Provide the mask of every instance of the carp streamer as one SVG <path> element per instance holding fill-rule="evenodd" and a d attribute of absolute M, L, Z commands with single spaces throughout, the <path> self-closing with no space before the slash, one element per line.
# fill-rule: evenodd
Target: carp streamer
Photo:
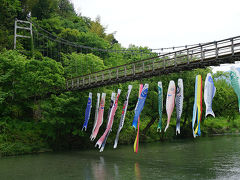
<path fill-rule="evenodd" d="M 215 95 L 216 91 L 216 86 L 215 88 L 214 83 L 212 77 L 210 73 L 208 73 L 205 81 L 204 92 L 204 101 L 206 106 L 205 117 L 207 117 L 207 115 L 213 115 L 211 116 L 215 117 L 215 115 L 212 109 L 212 101 Z"/>
<path fill-rule="evenodd" d="M 163 103 L 163 93 L 162 82 L 160 82 L 162 81 L 158 82 L 158 104 L 159 120 L 157 130 L 157 131 L 161 132 L 162 128 L 162 119 Z"/>
<path fill-rule="evenodd" d="M 176 89 L 175 83 L 172 79 L 169 83 L 167 95 L 166 104 L 166 110 L 168 119 L 167 120 L 167 124 L 164 131 L 165 133 L 168 128 L 170 123 L 172 113 L 174 109 L 175 101 L 175 95 L 176 91 L 175 93 Z"/>
<path fill-rule="evenodd" d="M 193 110 L 192 127 L 193 132 L 193 136 L 194 138 L 201 135 L 200 125 L 202 112 L 202 80 L 201 75 L 197 75 L 195 81 L 195 96 Z M 196 128 L 194 129 L 195 124 L 196 120 L 197 118 Z"/>
<path fill-rule="evenodd" d="M 92 105 L 92 94 L 90 91 L 89 96 L 86 109 L 85 114 L 85 119 L 82 130 L 86 129 L 84 130 L 86 131 L 88 123 L 90 116 Z"/>
<path fill-rule="evenodd" d="M 135 139 L 134 146 L 134 152 L 137 153 L 138 153 L 139 137 L 140 118 L 140 114 L 143 109 L 144 105 L 145 105 L 145 101 L 147 96 L 148 90 L 149 85 L 147 84 L 144 85 L 144 88 L 142 84 L 140 84 L 139 92 L 139 96 L 137 104 L 135 110 L 134 120 L 133 121 L 132 126 L 136 128 L 136 124 L 138 126 L 137 135 Z"/>
<path fill-rule="evenodd" d="M 105 145 L 105 144 L 107 140 L 109 134 L 112 128 L 113 123 L 115 114 L 118 106 L 118 102 L 121 91 L 122 90 L 118 89 L 117 97 L 116 98 L 113 106 L 110 113 L 109 118 L 107 125 L 107 127 L 105 131 L 98 141 L 97 142 L 95 146 L 99 146 L 98 147 L 100 150 L 101 153 L 104 149 Z"/>
<path fill-rule="evenodd" d="M 138 121 L 138 117 L 139 117 L 141 112 L 143 109 L 145 102 L 147 96 L 148 90 L 149 85 L 147 84 L 145 84 L 143 88 L 139 98 L 138 97 L 138 101 L 136 105 L 134 119 L 132 125 L 135 129 L 136 129 Z M 140 86 L 143 86 L 141 83 Z"/>
<path fill-rule="evenodd" d="M 240 111 L 240 76 L 238 71 L 235 67 L 231 67 L 230 76 L 231 84 L 238 98 L 238 99 L 239 113 Z"/>
<path fill-rule="evenodd" d="M 96 125 L 90 138 L 92 142 L 94 139 L 95 139 L 98 133 L 99 129 L 102 124 L 103 120 L 104 109 L 105 101 L 106 93 L 102 93 L 102 96 L 99 109 L 98 116 L 97 120 Z"/>
<path fill-rule="evenodd" d="M 114 144 L 114 148 L 117 148 L 118 141 L 120 132 L 123 127 L 126 114 L 127 110 L 129 97 L 132 89 L 132 85 L 129 85 L 128 88 L 128 93 L 127 91 L 126 99 L 124 103 L 122 112 L 121 117 L 119 124 L 118 130 L 117 133 Z"/>
<path fill-rule="evenodd" d="M 183 105 L 183 97 L 184 99 L 183 92 L 183 81 L 182 79 L 178 79 L 177 91 L 175 100 L 176 108 L 177 117 L 176 122 L 176 135 L 179 134 L 180 134 L 180 121 L 182 113 Z"/>
<path fill-rule="evenodd" d="M 97 93 L 97 100 L 95 114 L 95 118 L 93 127 L 91 136 L 89 137 L 91 137 L 93 133 L 96 126 L 97 121 L 98 117 L 99 106 L 100 100 L 100 93 Z"/>

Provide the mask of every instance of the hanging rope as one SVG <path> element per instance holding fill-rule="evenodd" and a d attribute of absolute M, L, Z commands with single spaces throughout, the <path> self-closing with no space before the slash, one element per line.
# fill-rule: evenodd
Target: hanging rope
<path fill-rule="evenodd" d="M 103 52 L 123 54 L 124 56 L 128 54 L 131 58 L 134 55 L 139 55 L 141 56 L 146 55 L 144 58 L 147 56 L 158 57 L 156 56 L 167 54 L 171 52 L 163 52 L 165 50 L 170 50 L 175 51 L 178 49 L 183 48 L 181 49 L 188 48 L 198 46 L 200 45 L 198 44 L 194 44 L 186 45 L 161 48 L 151 49 L 147 48 L 133 49 L 123 49 L 119 50 L 113 49 L 104 49 L 82 45 L 64 39 L 56 35 L 55 35 L 44 29 L 34 22 L 27 18 L 29 22 L 33 24 L 36 29 L 37 30 L 33 29 L 33 32 L 41 35 L 42 37 L 47 39 L 47 43 L 49 39 L 50 40 L 57 43 L 62 44 L 60 45 L 66 48 L 61 48 L 66 53 L 70 52 L 76 48 L 77 53 L 79 50 L 88 54 L 90 52 L 99 52 L 103 53 Z M 42 30 L 45 34 L 38 32 L 38 30 Z M 48 48 L 48 42 L 47 45 L 47 55 L 49 55 Z M 204 44 L 199 44 L 201 45 L 208 44 L 206 43 L 202 43 Z M 51 56 L 53 57 L 52 53 L 51 51 Z M 73 47 L 69 49 L 68 47 Z M 51 48 L 52 51 L 52 45 L 50 48 Z M 161 52 L 157 52 L 157 51 L 161 51 Z"/>

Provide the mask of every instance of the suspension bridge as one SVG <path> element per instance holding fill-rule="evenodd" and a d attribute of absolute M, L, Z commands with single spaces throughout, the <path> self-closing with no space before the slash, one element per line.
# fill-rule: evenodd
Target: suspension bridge
<path fill-rule="evenodd" d="M 214 66 L 226 63 L 233 63 L 236 61 L 240 61 L 240 36 L 238 36 L 202 44 L 198 44 L 187 46 L 180 46 L 182 49 L 166 53 L 151 53 L 152 49 L 148 52 L 129 52 L 132 53 L 148 54 L 150 57 L 134 62 L 110 68 L 84 75 L 66 79 L 66 87 L 65 91 L 79 90 L 83 90 L 108 85 L 141 79 L 171 73 L 195 69 L 196 68 L 204 68 L 208 66 Z M 26 30 L 30 30 L 31 35 L 36 34 L 33 40 L 38 41 L 39 36 L 46 37 L 53 41 L 58 43 L 58 53 L 48 52 L 49 46 L 48 41 L 38 43 L 38 47 L 43 47 L 38 50 L 43 50 L 43 55 L 49 56 L 60 61 L 60 52 L 63 47 L 69 45 L 75 48 L 77 52 L 82 53 L 82 49 L 90 51 L 125 53 L 130 51 L 126 50 L 109 50 L 86 46 L 71 42 L 68 41 L 50 33 L 37 25 L 36 26 L 49 35 L 45 35 L 35 30 L 32 30 L 32 23 L 30 20 L 30 28 L 25 28 Z M 15 31 L 16 33 L 16 28 L 22 28 L 17 26 L 15 21 Z M 15 33 L 15 37 L 22 36 Z M 18 21 L 23 23 L 25 21 Z"/>
<path fill-rule="evenodd" d="M 231 38 L 212 42 L 202 45 L 201 44 L 197 46 L 169 53 L 155 57 L 142 60 L 119 66 L 106 69 L 100 71 L 69 79 L 67 79 L 66 88 L 70 90 L 80 90 L 103 86 L 112 84 L 116 83 L 120 83 L 159 75 L 182 71 L 189 70 L 197 68 L 203 68 L 207 66 L 215 66 L 220 64 L 229 63 L 233 63 L 240 60 L 240 36 Z"/>

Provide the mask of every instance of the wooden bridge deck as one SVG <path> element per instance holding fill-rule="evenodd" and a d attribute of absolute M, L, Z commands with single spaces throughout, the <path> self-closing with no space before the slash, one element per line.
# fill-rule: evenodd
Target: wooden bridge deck
<path fill-rule="evenodd" d="M 150 58 L 115 67 L 99 71 L 89 74 L 69 79 L 67 79 L 66 84 L 66 91 L 71 90 L 81 90 L 93 88 L 118 83 L 122 83 L 127 81 L 131 81 L 154 76 L 193 69 L 198 68 L 203 68 L 209 66 L 215 66 L 220 64 L 229 63 L 233 63 L 236 61 L 240 61 L 240 36 L 235 37 L 222 40 L 199 45 L 194 47 L 181 50 Z"/>

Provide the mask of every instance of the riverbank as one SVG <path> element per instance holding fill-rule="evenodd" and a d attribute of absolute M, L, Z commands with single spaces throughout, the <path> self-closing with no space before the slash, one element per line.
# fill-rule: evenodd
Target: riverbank
<path fill-rule="evenodd" d="M 89 132 L 85 133 L 84 137 L 73 136 L 72 144 L 69 142 L 62 142 L 59 144 L 60 148 L 55 148 L 53 144 L 49 145 L 48 139 L 44 133 L 43 126 L 37 123 L 27 122 L 20 122 L 15 122 L 11 125 L 5 122 L 0 123 L 1 130 L 0 139 L 0 156 L 7 156 L 27 154 L 44 152 L 51 151 L 61 150 L 84 149 L 93 149 L 95 142 L 93 144 L 89 139 Z M 175 139 L 181 139 L 192 138 L 192 134 L 191 123 L 187 122 L 185 125 L 181 124 L 181 135 L 176 135 L 175 130 L 175 122 L 176 121 L 172 120 L 168 129 L 164 134 L 163 130 L 161 133 L 157 132 L 157 122 L 154 123 L 148 130 L 146 134 L 141 134 L 144 128 L 148 122 L 142 120 L 140 128 L 140 143 L 146 143 L 160 141 L 171 141 Z M 201 123 L 201 128 L 202 136 L 211 136 L 217 134 L 224 134 L 229 133 L 234 134 L 239 133 L 240 125 L 240 117 L 239 115 L 234 119 L 223 117 L 216 117 L 218 118 L 209 117 Z M 126 123 L 124 126 L 124 128 L 120 134 L 119 145 L 126 144 L 132 144 L 134 141 L 136 135 L 136 131 L 130 126 Z M 110 135 L 107 144 L 112 145 L 114 141 L 116 133 L 114 130 Z M 99 135 L 103 132 L 100 130 Z"/>

